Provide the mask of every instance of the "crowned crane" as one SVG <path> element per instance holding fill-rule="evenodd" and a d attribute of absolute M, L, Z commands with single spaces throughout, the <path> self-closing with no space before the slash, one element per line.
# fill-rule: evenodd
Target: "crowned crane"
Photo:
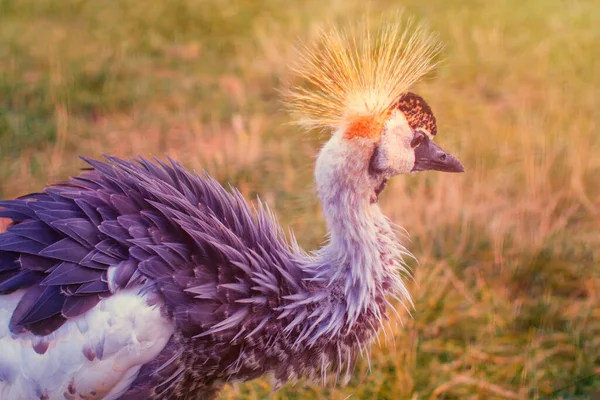
<path fill-rule="evenodd" d="M 4 400 L 61 399 L 212 399 L 226 382 L 245 381 L 268 374 L 276 385 L 299 378 L 318 379 L 326 375 L 348 376 L 359 353 L 372 344 L 394 296 L 409 308 L 413 304 L 404 282 L 409 271 L 402 257 L 409 254 L 397 237 L 392 223 L 382 214 L 377 199 L 391 176 L 427 170 L 463 172 L 461 163 L 433 142 L 437 121 L 425 100 L 407 89 L 431 68 L 440 42 L 424 28 L 408 31 L 405 26 L 392 21 L 375 32 L 326 30 L 314 44 L 302 47 L 300 60 L 293 69 L 300 83 L 290 85 L 285 97 L 291 109 L 300 115 L 299 121 L 310 128 L 328 128 L 332 133 L 316 160 L 315 181 L 330 239 L 322 248 L 310 253 L 302 251 L 293 237 L 286 237 L 272 212 L 259 201 L 253 208 L 236 189 L 227 190 L 207 174 L 190 173 L 175 161 L 123 160 L 108 156 L 105 161 L 83 158 L 92 167 L 78 176 L 17 199 L 0 201 L 0 216 L 12 222 L 0 236 L 0 398 Z"/>

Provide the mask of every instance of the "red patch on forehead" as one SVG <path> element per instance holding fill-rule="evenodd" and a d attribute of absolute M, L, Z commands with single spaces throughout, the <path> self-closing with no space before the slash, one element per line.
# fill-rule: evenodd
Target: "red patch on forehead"
<path fill-rule="evenodd" d="M 348 125 L 344 135 L 345 139 L 362 138 L 376 138 L 380 136 L 383 128 L 383 123 L 381 118 L 377 118 L 374 116 L 371 115 L 367 116 L 361 116 L 353 118 Z"/>

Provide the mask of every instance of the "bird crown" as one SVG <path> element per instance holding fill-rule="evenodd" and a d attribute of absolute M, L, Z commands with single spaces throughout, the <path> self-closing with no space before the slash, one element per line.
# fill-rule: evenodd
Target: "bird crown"
<path fill-rule="evenodd" d="M 347 137 L 378 137 L 386 119 L 394 107 L 402 104 L 402 96 L 407 94 L 408 88 L 435 66 L 434 59 L 442 47 L 436 34 L 432 33 L 422 24 L 415 24 L 409 19 L 404 19 L 399 12 L 389 17 L 384 17 L 375 25 L 366 17 L 361 23 L 346 29 L 332 27 L 322 30 L 316 41 L 299 46 L 298 59 L 291 69 L 296 78 L 284 93 L 289 108 L 297 117 L 297 123 L 308 129 L 321 128 L 334 130 L 343 127 Z"/>

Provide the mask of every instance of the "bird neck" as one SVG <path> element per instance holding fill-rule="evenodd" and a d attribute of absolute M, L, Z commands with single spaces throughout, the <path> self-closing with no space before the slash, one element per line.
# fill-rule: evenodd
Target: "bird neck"
<path fill-rule="evenodd" d="M 369 153 L 354 151 L 351 159 L 343 156 L 349 152 L 344 142 L 336 143 L 334 139 L 327 144 L 322 151 L 317 162 L 316 177 L 318 191 L 330 237 L 329 243 L 317 252 L 318 278 L 335 290 L 342 289 L 347 306 L 348 323 L 353 324 L 362 313 L 374 311 L 380 313 L 386 294 L 397 294 L 401 299 L 410 302 L 406 289 L 399 273 L 405 269 L 402 256 L 409 254 L 398 240 L 389 221 L 382 213 L 378 205 L 372 201 L 374 183 L 368 173 Z"/>
<path fill-rule="evenodd" d="M 340 256 L 345 256 L 354 249 L 360 249 L 363 254 L 365 249 L 376 249 L 380 225 L 388 225 L 377 204 L 371 204 L 366 196 L 359 196 L 352 189 L 338 186 L 337 190 L 320 196 L 323 212 L 330 238 L 329 247 L 336 250 Z"/>
<path fill-rule="evenodd" d="M 341 244 L 348 239 L 355 240 L 358 236 L 367 240 L 374 238 L 368 234 L 374 218 L 374 214 L 380 214 L 378 208 L 372 204 L 371 197 L 374 185 L 373 179 L 368 172 L 369 161 L 373 147 L 371 143 L 357 141 L 351 142 L 343 138 L 340 134 L 335 134 L 326 144 L 321 151 L 317 160 L 315 172 L 316 184 L 324 215 L 331 238 L 331 244 Z"/>
<path fill-rule="evenodd" d="M 368 199 L 355 196 L 352 191 L 340 188 L 339 192 L 330 193 L 330 197 L 322 196 L 324 213 L 330 236 L 330 242 L 317 252 L 317 263 L 322 282 L 334 293 L 342 293 L 346 306 L 347 326 L 352 327 L 358 321 L 364 320 L 365 316 L 371 315 L 380 327 L 388 304 L 386 296 L 391 294 L 405 303 L 411 303 L 410 297 L 402 279 L 401 272 L 407 272 L 402 256 L 409 253 L 398 240 L 389 221 L 381 212 L 377 204 L 371 204 Z"/>
<path fill-rule="evenodd" d="M 385 279 L 386 271 L 384 258 L 393 256 L 397 241 L 389 222 L 376 203 L 372 204 L 367 195 L 360 196 L 351 188 L 337 186 L 337 189 L 321 195 L 322 207 L 329 234 L 329 243 L 320 250 L 319 254 L 326 259 L 334 272 L 331 279 L 347 279 L 352 285 L 365 286 L 375 285 Z"/>

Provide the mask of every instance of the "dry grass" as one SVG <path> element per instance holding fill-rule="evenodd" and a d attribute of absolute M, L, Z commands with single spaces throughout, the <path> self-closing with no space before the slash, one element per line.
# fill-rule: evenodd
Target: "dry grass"
<path fill-rule="evenodd" d="M 348 387 L 324 388 L 304 382 L 287 386 L 270 397 L 274 399 L 385 399 L 590 398 L 600 387 L 600 141 L 598 136 L 600 99 L 600 7 L 596 2 L 548 0 L 462 3 L 406 1 L 407 12 L 427 20 L 446 44 L 442 67 L 416 90 L 429 100 L 439 120 L 439 143 L 459 155 L 468 172 L 460 176 L 432 173 L 394 179 L 381 201 L 387 213 L 412 234 L 410 247 L 420 260 L 412 287 L 417 309 L 381 346 L 373 349 L 370 365 L 363 361 Z M 39 189 L 44 184 L 78 172 L 77 154 L 96 156 L 106 152 L 122 156 L 170 154 L 191 168 L 206 168 L 221 180 L 239 186 L 248 199 L 258 194 L 276 209 L 283 224 L 291 226 L 307 249 L 318 246 L 325 232 L 312 185 L 312 163 L 320 142 L 318 136 L 300 135 L 281 110 L 277 90 L 292 56 L 291 45 L 297 37 L 315 36 L 321 18 L 345 19 L 361 14 L 361 1 L 255 2 L 248 0 L 113 2 L 70 0 L 0 0 L 0 197 L 11 197 Z M 227 387 L 221 399 L 264 399 L 272 390 L 264 380 Z M 373 11 L 389 10 L 384 1 L 371 3 Z"/>

